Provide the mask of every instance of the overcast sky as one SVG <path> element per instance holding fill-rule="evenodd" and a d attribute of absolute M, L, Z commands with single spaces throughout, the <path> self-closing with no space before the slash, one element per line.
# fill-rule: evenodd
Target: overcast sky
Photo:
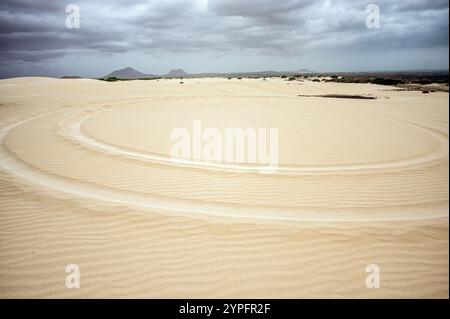
<path fill-rule="evenodd" d="M 0 0 L 0 77 L 40 75 L 45 76 L 77 75 L 86 76 L 102 76 L 116 69 L 129 66 L 146 73 L 161 74 L 175 68 L 183 68 L 188 73 L 310 69 L 317 71 L 353 71 L 427 69 L 448 69 L 449 0 L 380 0 L 374 1 L 352 0 L 116 0 Z M 380 28 L 366 28 L 366 8 L 369 3 L 376 3 L 380 10 Z M 72 3 L 80 7 L 80 28 L 66 28 L 66 6 Z"/>

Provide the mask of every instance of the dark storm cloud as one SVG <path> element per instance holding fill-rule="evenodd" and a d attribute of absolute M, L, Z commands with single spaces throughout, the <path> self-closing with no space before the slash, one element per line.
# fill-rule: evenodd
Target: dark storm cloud
<path fill-rule="evenodd" d="M 53 1 L 31 0 L 2 0 L 0 3 L 0 10 L 14 11 L 27 12 L 47 12 L 56 11 L 60 9 L 65 7 L 64 1 Z"/>
<path fill-rule="evenodd" d="M 448 47 L 448 0 L 375 0 L 370 2 L 378 4 L 381 10 L 381 28 L 368 30 L 365 25 L 367 1 L 309 0 L 155 0 L 141 1 L 124 0 L 112 1 L 2 0 L 0 4 L 0 63 L 2 68 L 9 68 L 8 74 L 13 73 L 14 64 L 25 62 L 44 62 L 72 55 L 89 57 L 114 54 L 178 54 L 182 60 L 184 52 L 249 52 L 249 59 L 256 54 L 284 57 L 299 56 L 350 47 L 359 52 L 368 52 L 410 48 L 412 52 L 419 48 Z M 78 4 L 81 10 L 81 29 L 67 29 L 65 25 L 65 6 L 70 3 Z"/>

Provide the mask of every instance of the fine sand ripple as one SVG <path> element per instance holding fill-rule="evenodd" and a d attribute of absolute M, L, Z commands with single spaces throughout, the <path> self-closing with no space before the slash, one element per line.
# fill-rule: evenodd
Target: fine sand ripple
<path fill-rule="evenodd" d="M 0 296 L 71 296 L 61 285 L 58 268 L 76 261 L 86 266 L 86 290 L 74 292 L 73 296 L 216 297 L 383 296 L 447 296 L 448 292 L 448 123 L 448 96 L 444 93 L 421 95 L 415 92 L 380 92 L 378 86 L 304 83 L 301 87 L 305 94 L 373 94 L 378 100 L 348 101 L 298 98 L 298 89 L 278 79 L 267 83 L 254 81 L 188 80 L 181 89 L 175 81 L 111 83 L 87 80 L 29 79 L 0 80 L 1 103 L 0 108 L 0 226 L 3 232 L 0 253 Z M 280 167 L 274 174 L 261 174 L 255 165 L 206 163 L 180 159 L 176 163 L 169 159 L 170 131 L 176 127 L 189 127 L 194 119 L 201 119 L 205 126 L 224 127 L 280 127 Z M 371 263 L 379 263 L 385 268 L 386 289 L 373 292 L 364 287 L 364 266 Z M 29 250 L 40 255 L 39 261 L 23 257 Z M 226 273 L 232 282 L 220 281 L 221 273 Z M 110 283 L 98 269 L 106 268 Z M 41 270 L 26 271 L 36 264 Z M 23 290 L 23 286 L 33 286 L 33 291 Z M 62 241 L 53 245 L 54 235 Z M 425 287 L 421 293 L 415 287 Z"/>

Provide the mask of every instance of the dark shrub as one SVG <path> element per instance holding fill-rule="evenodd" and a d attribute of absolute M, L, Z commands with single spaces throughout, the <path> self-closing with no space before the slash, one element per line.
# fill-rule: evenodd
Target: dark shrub
<path fill-rule="evenodd" d="M 396 85 L 404 83 L 404 81 L 397 79 L 391 79 L 379 78 L 375 78 L 372 82 L 373 84 L 386 85 Z"/>
<path fill-rule="evenodd" d="M 116 77 L 108 77 L 106 80 L 106 81 L 111 82 L 120 81 L 120 79 Z"/>

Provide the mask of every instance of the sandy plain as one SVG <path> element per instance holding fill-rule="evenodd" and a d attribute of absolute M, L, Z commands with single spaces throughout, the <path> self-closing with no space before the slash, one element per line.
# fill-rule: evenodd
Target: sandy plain
<path fill-rule="evenodd" d="M 431 297 L 448 298 L 448 93 L 440 92 L 399 91 L 387 86 L 289 81 L 282 79 L 200 79 L 168 80 L 109 82 L 86 79 L 17 78 L 0 81 L 0 298 L 34 297 L 38 298 L 115 297 L 179 298 L 244 297 L 288 298 L 337 297 L 352 298 L 397 297 Z M 249 165 L 211 165 L 207 163 L 173 163 L 168 156 L 171 145 L 170 132 L 175 127 L 190 127 L 194 118 L 211 127 L 279 127 L 279 169 L 274 174 L 262 174 Z M 81 272 L 81 288 L 66 289 L 66 264 L 78 264 Z M 380 289 L 368 289 L 365 283 L 369 263 L 380 267 Z M 299 96 L 306 95 L 335 94 L 360 94 L 376 97 L 373 101 Z"/>

